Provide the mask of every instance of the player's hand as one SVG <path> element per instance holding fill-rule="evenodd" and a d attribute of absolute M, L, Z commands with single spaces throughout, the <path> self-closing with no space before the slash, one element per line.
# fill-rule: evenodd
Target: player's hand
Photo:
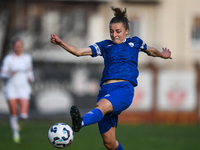
<path fill-rule="evenodd" d="M 170 50 L 166 48 L 162 48 L 163 51 L 162 52 L 163 58 L 166 59 L 172 59 L 171 55 L 171 51 Z"/>
<path fill-rule="evenodd" d="M 57 35 L 53 34 L 51 34 L 51 43 L 59 45 L 62 41 Z"/>

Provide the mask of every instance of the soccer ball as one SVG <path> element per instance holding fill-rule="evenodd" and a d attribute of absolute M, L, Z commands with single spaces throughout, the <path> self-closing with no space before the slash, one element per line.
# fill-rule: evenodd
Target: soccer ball
<path fill-rule="evenodd" d="M 48 138 L 50 143 L 55 147 L 60 148 L 64 148 L 69 146 L 72 142 L 74 137 L 73 132 L 70 126 L 64 123 L 58 123 L 54 125 L 49 129 L 48 134 Z"/>

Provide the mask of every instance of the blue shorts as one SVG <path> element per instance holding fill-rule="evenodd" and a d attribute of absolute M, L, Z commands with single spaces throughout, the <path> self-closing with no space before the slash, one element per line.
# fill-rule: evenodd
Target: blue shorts
<path fill-rule="evenodd" d="M 126 81 L 122 81 L 124 82 L 119 82 L 102 85 L 101 89 L 100 89 L 98 97 L 97 102 L 101 100 L 102 99 L 106 99 L 110 101 L 113 107 L 113 112 L 109 114 L 106 114 L 103 119 L 99 122 L 98 121 L 99 130 L 101 134 L 105 133 L 110 130 L 111 127 L 117 127 L 118 121 L 118 116 L 119 114 L 130 106 L 132 102 L 134 94 L 134 89 L 133 85 L 130 82 Z"/>

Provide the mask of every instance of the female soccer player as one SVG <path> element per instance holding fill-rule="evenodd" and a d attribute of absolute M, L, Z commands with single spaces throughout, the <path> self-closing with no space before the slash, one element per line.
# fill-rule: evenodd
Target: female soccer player
<path fill-rule="evenodd" d="M 98 123 L 100 133 L 103 139 L 104 145 L 108 150 L 123 150 L 122 146 L 116 139 L 115 135 L 115 131 L 118 121 L 118 115 L 130 106 L 132 102 L 134 94 L 134 87 L 137 86 L 138 68 L 137 70 L 138 62 L 138 52 L 145 52 L 147 55 L 155 57 L 160 57 L 164 59 L 171 59 L 171 53 L 168 48 L 163 48 L 161 53 L 155 48 L 148 46 L 139 37 L 126 38 L 129 32 L 129 22 L 126 16 L 126 8 L 124 11 L 119 8 L 111 7 L 114 12 L 115 17 L 111 19 L 109 27 L 111 40 L 105 40 L 85 48 L 78 48 L 74 46 L 68 44 L 63 41 L 56 35 L 52 34 L 51 37 L 51 42 L 59 45 L 66 50 L 76 56 L 81 56 L 90 55 L 93 57 L 99 56 L 103 56 L 105 68 L 104 68 L 100 84 L 101 88 L 98 97 L 96 107 L 82 117 L 81 116 L 79 111 L 76 106 L 72 106 L 70 112 L 72 119 L 72 129 L 77 133 L 81 128 L 81 127 L 96 123 Z"/>
<path fill-rule="evenodd" d="M 32 82 L 34 81 L 34 77 L 32 69 L 32 59 L 30 55 L 28 54 L 22 53 L 23 51 L 23 44 L 21 40 L 20 39 L 16 39 L 13 43 L 13 48 L 14 52 L 11 53 L 6 56 L 5 57 L 2 64 L 1 69 L 1 78 L 5 79 L 6 81 L 4 86 L 4 90 L 5 98 L 7 99 L 11 115 L 10 116 L 10 124 L 12 131 L 13 135 L 13 139 L 15 143 L 20 143 L 19 125 L 18 122 L 18 104 L 20 107 L 20 115 L 19 117 L 21 121 L 28 118 L 29 100 L 31 92 L 31 88 L 28 81 Z"/>

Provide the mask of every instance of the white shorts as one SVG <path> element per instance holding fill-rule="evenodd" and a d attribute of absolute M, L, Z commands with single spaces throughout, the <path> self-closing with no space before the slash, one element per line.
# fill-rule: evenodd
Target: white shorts
<path fill-rule="evenodd" d="M 4 89 L 4 93 L 7 100 L 12 99 L 25 99 L 29 100 L 30 99 L 31 89 L 29 85 L 17 87 L 17 86 L 8 85 L 10 86 L 6 86 Z"/>

